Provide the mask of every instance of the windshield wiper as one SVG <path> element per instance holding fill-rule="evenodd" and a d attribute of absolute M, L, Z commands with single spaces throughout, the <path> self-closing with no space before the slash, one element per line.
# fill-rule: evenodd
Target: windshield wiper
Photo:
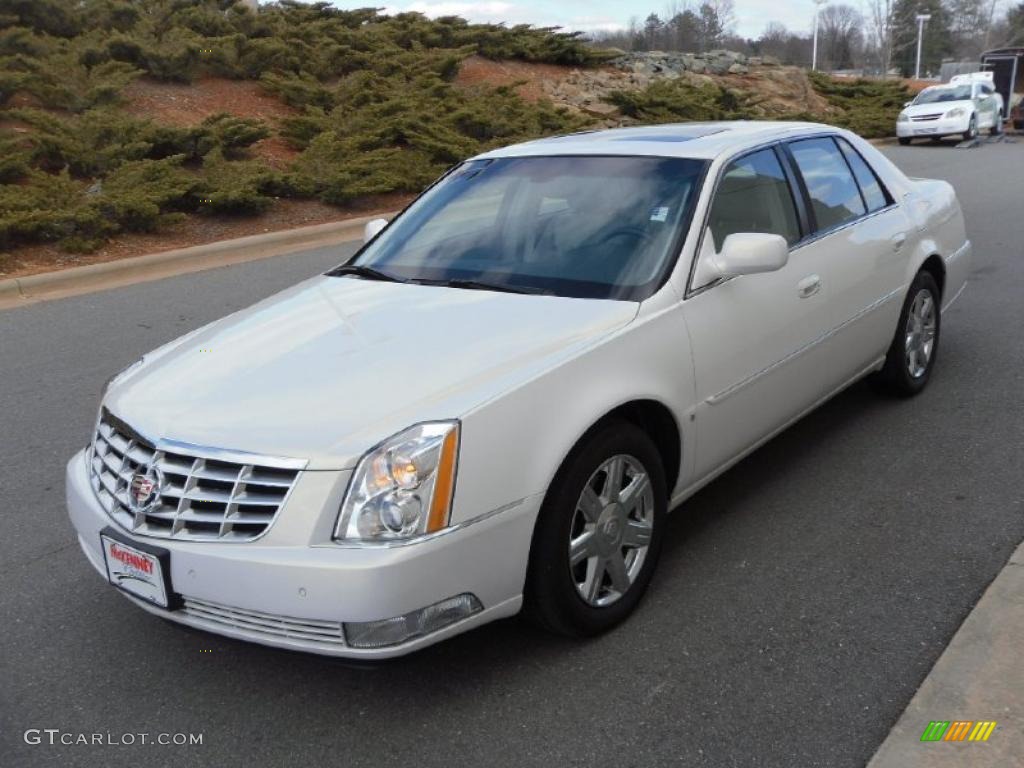
<path fill-rule="evenodd" d="M 500 292 L 520 294 L 551 295 L 551 291 L 539 288 L 523 286 L 514 286 L 490 283 L 483 281 L 468 279 L 449 279 L 451 280 L 438 281 L 431 283 L 448 287 L 463 289 L 478 290 L 486 290 Z"/>
<path fill-rule="evenodd" d="M 366 279 L 381 281 L 405 283 L 407 281 L 369 266 L 353 264 L 345 264 L 337 267 L 327 272 L 327 276 L 333 276 L 352 275 Z"/>

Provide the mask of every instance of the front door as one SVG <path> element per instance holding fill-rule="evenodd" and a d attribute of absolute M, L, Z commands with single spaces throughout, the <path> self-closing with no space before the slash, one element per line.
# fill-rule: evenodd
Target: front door
<path fill-rule="evenodd" d="M 824 277 L 824 255 L 820 250 L 798 247 L 805 234 L 792 189 L 776 149 L 768 148 L 743 156 L 726 166 L 717 186 L 684 311 L 691 342 L 698 400 L 694 415 L 696 427 L 695 478 L 701 478 L 728 463 L 753 444 L 785 424 L 824 395 L 827 375 L 821 366 L 819 341 L 829 330 L 828 300 L 829 286 Z M 788 263 L 776 272 L 741 276 L 704 283 L 701 277 L 700 260 L 714 257 L 730 233 L 763 232 L 783 235 L 792 246 Z"/>

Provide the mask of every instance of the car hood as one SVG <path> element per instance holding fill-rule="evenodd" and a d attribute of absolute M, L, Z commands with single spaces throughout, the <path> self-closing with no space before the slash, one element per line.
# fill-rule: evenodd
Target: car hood
<path fill-rule="evenodd" d="M 963 100 L 951 101 L 912 105 L 903 109 L 903 112 L 912 117 L 931 114 L 944 114 L 955 107 L 969 108 L 973 108 L 973 101 L 970 99 Z"/>
<path fill-rule="evenodd" d="M 155 351 L 112 382 L 103 403 L 144 437 L 307 460 L 311 469 L 342 469 L 352 466 L 369 447 L 417 422 L 460 417 L 480 404 L 546 370 L 633 320 L 639 307 L 637 303 L 514 294 L 320 276 L 198 330 Z"/>

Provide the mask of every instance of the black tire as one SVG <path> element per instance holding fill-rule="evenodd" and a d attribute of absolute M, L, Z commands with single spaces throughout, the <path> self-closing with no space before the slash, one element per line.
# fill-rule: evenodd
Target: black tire
<path fill-rule="evenodd" d="M 925 388 L 933 371 L 938 354 L 941 331 L 941 294 L 933 276 L 924 270 L 917 274 L 912 282 L 900 314 L 896 332 L 887 354 L 883 368 L 872 377 L 874 382 L 889 393 L 905 397 L 917 395 Z M 912 375 L 907 346 L 907 338 L 909 319 L 914 302 L 922 291 L 930 292 L 934 310 L 934 330 L 933 343 L 923 372 L 917 375 Z"/>
<path fill-rule="evenodd" d="M 1003 117 L 1000 111 L 997 117 L 995 122 L 990 130 L 990 136 L 1000 136 L 1003 132 Z"/>
<path fill-rule="evenodd" d="M 962 134 L 963 140 L 968 141 L 978 137 L 977 118 L 974 113 L 970 117 L 968 129 Z"/>
<path fill-rule="evenodd" d="M 662 548 L 667 510 L 667 490 L 662 460 L 651 438 L 632 422 L 616 419 L 599 426 L 576 447 L 560 468 L 543 502 L 534 531 L 525 588 L 525 615 L 535 623 L 552 632 L 573 637 L 588 637 L 607 631 L 628 617 L 639 603 L 652 577 Z M 598 607 L 587 602 L 578 588 L 569 558 L 569 544 L 574 528 L 581 521 L 577 516 L 577 507 L 585 487 L 606 461 L 618 455 L 628 456 L 646 471 L 652 493 L 652 526 L 645 556 L 630 586 L 609 604 Z M 575 568 L 588 568 L 585 560 Z M 610 575 L 606 575 L 609 585 L 603 589 L 611 590 Z M 636 478 L 627 472 L 622 477 Z"/>
<path fill-rule="evenodd" d="M 903 146 L 908 146 L 911 142 L 911 138 L 907 137 L 899 137 L 898 139 L 898 143 Z"/>

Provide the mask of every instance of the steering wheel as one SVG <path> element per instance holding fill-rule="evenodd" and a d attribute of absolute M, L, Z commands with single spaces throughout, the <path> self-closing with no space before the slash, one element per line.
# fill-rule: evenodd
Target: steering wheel
<path fill-rule="evenodd" d="M 653 239 L 653 235 L 648 229 L 633 225 L 621 225 L 605 233 L 598 233 L 587 241 L 586 246 L 602 246 L 618 238 L 632 238 L 640 242 L 645 243 Z"/>

